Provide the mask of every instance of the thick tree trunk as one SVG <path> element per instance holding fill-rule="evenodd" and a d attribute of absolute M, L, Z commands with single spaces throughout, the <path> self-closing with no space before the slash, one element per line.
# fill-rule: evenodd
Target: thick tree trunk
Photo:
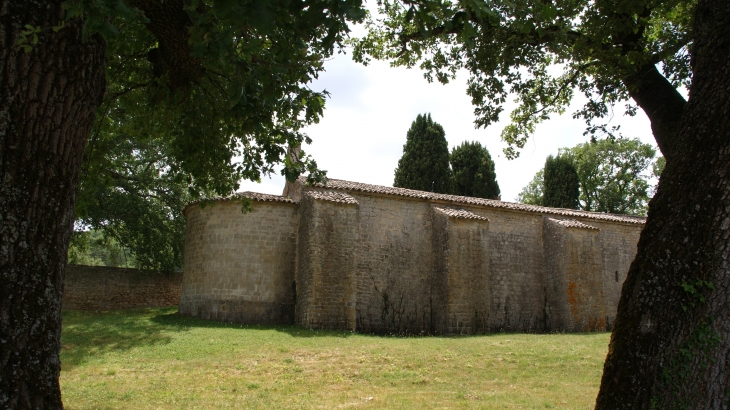
<path fill-rule="evenodd" d="M 596 409 L 728 409 L 730 405 L 730 200 L 730 30 L 730 3 L 726 0 L 700 0 L 695 11 L 695 42 L 692 50 L 693 81 L 687 103 L 656 195 L 650 204 L 648 220 L 638 245 L 638 253 L 624 285 L 597 401 Z"/>
<path fill-rule="evenodd" d="M 84 150 L 96 109 L 102 100 L 105 89 L 103 40 L 94 36 L 82 42 L 80 21 L 67 22 L 66 27 L 56 32 L 51 29 L 63 20 L 62 1 L 32 0 L 0 0 L 0 408 L 62 408 L 59 384 L 60 362 L 59 358 L 61 325 L 60 306 L 68 243 L 72 230 L 75 189 Z M 37 44 L 33 45 L 33 35 L 28 36 L 32 49 L 27 52 L 16 45 L 27 25 L 41 28 Z"/>

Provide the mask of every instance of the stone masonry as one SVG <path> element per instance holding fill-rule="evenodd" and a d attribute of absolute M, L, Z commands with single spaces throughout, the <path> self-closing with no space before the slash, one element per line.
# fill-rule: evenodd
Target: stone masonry
<path fill-rule="evenodd" d="M 182 274 L 178 272 L 167 274 L 159 272 L 134 269 L 101 266 L 67 265 L 65 273 L 64 288 L 62 300 L 62 309 L 77 310 L 108 310 L 132 308 L 177 306 L 180 302 L 181 294 Z"/>
<path fill-rule="evenodd" d="M 492 200 L 439 194 L 330 179 L 326 185 L 306 186 L 302 179 L 287 185 L 282 196 L 247 193 L 188 205 L 184 211 L 188 221 L 185 252 L 185 266 L 180 312 L 189 316 L 245 323 L 296 323 L 308 328 L 337 329 L 376 333 L 443 334 L 465 334 L 498 331 L 585 331 L 609 329 L 614 320 L 622 284 L 634 255 L 645 218 L 541 207 Z M 254 212 L 242 213 L 240 197 L 250 198 Z"/>

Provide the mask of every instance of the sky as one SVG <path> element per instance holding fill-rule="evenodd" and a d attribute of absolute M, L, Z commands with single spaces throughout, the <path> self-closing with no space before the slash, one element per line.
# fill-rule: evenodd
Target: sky
<path fill-rule="evenodd" d="M 466 91 L 467 72 L 460 72 L 455 80 L 446 85 L 426 82 L 420 69 L 392 68 L 387 62 L 375 61 L 366 66 L 352 61 L 351 54 L 337 54 L 325 63 L 325 72 L 309 86 L 314 90 L 327 90 L 330 94 L 322 119 L 304 130 L 313 140 L 311 145 L 302 147 L 304 151 L 314 157 L 320 169 L 327 170 L 327 177 L 379 185 L 392 186 L 395 169 L 403 151 L 407 131 L 418 114 L 430 113 L 433 120 L 443 126 L 450 150 L 464 141 L 477 141 L 487 147 L 493 159 L 503 201 L 514 201 L 517 195 L 543 166 L 548 155 L 557 153 L 559 148 L 570 147 L 589 139 L 583 135 L 585 127 L 584 121 L 572 119 L 571 114 L 581 106 L 581 100 L 576 99 L 573 106 L 561 116 L 556 116 L 539 125 L 517 159 L 507 160 L 501 150 L 507 145 L 499 139 L 502 128 L 509 123 L 509 108 L 503 112 L 499 122 L 486 128 L 475 129 L 473 107 Z M 634 118 L 616 114 L 609 124 L 620 125 L 624 136 L 638 139 L 656 146 L 647 117 L 640 109 Z M 282 194 L 285 181 L 280 174 L 262 178 L 261 183 L 246 181 L 241 184 L 240 190 L 276 194 Z"/>

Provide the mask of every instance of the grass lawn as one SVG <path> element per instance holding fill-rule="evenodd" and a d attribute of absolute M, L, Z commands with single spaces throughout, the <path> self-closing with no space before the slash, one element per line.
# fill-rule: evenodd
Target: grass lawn
<path fill-rule="evenodd" d="M 502 334 L 462 337 L 386 337 L 330 331 L 311 331 L 293 326 L 243 326 L 179 317 L 176 308 L 164 309 L 142 309 L 91 313 L 63 311 L 61 388 L 66 409 L 271 408 L 391 408 L 582 409 L 593 408 L 609 339 L 609 333 L 571 334 Z"/>

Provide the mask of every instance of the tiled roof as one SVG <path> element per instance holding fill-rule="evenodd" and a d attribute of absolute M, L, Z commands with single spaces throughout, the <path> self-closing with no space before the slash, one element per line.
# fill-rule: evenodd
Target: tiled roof
<path fill-rule="evenodd" d="M 327 191 L 313 190 L 311 191 L 305 191 L 304 195 L 316 199 L 339 203 L 354 204 L 358 203 L 356 199 L 346 193 L 333 191 Z"/>
<path fill-rule="evenodd" d="M 320 183 L 317 187 L 350 191 L 391 195 L 413 198 L 444 201 L 455 203 L 490 207 L 571 217 L 579 217 L 599 220 L 637 224 L 645 224 L 646 217 L 613 214 L 546 207 L 470 197 L 434 193 L 430 192 L 360 183 L 334 179 L 328 179 L 326 186 Z M 300 181 L 306 185 L 306 179 L 300 176 Z"/>
<path fill-rule="evenodd" d="M 227 197 L 220 197 L 220 196 L 202 199 L 191 202 L 186 205 L 183 212 L 189 207 L 196 204 L 212 201 L 213 202 L 240 200 L 242 198 L 248 198 L 253 201 L 264 202 L 278 202 L 296 204 L 297 202 L 287 197 L 276 195 L 266 194 L 247 191 L 245 192 L 239 192 Z"/>
<path fill-rule="evenodd" d="M 249 198 L 254 201 L 260 201 L 264 202 L 269 201 L 278 202 L 293 203 L 297 203 L 290 198 L 278 195 L 266 194 L 247 191 L 245 192 L 237 193 L 232 196 L 236 199 L 243 197 Z"/>
<path fill-rule="evenodd" d="M 547 218 L 552 222 L 556 223 L 567 228 L 574 228 L 587 229 L 600 230 L 593 226 L 585 224 L 576 220 L 570 219 L 563 219 Z"/>
<path fill-rule="evenodd" d="M 448 216 L 453 218 L 464 219 L 470 219 L 488 221 L 488 219 L 484 217 L 475 214 L 467 210 L 450 208 L 440 207 L 434 206 L 433 208 L 437 211 L 447 215 Z"/>

